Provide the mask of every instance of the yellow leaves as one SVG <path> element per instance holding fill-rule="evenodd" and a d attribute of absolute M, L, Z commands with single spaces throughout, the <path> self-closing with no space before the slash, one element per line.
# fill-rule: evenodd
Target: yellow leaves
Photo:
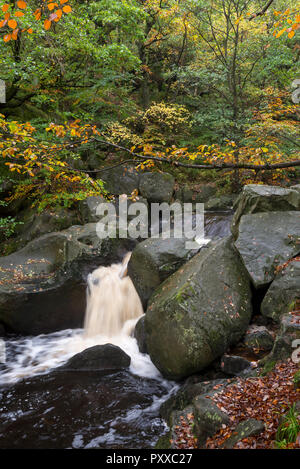
<path fill-rule="evenodd" d="M 284 28 L 278 32 L 276 34 L 276 30 L 274 33 L 274 36 L 277 38 L 281 37 L 283 33 L 288 29 L 286 27 Z"/>
<path fill-rule="evenodd" d="M 240 16 L 235 22 L 235 25 L 238 25 L 242 19 L 243 17 L 244 16 Z"/>
<path fill-rule="evenodd" d="M 264 153 L 268 153 L 269 149 L 265 147 L 262 147 L 261 149 Z"/>

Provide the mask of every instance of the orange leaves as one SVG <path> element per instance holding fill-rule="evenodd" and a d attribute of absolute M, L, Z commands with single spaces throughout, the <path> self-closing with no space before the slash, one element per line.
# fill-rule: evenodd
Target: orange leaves
<path fill-rule="evenodd" d="M 25 1 L 21 0 L 19 0 L 17 3 L 18 8 L 22 9 L 26 9 L 27 5 Z"/>
<path fill-rule="evenodd" d="M 70 13 L 72 10 L 71 6 L 67 5 L 63 7 L 63 12 L 66 13 Z"/>
<path fill-rule="evenodd" d="M 297 10 L 288 9 L 284 12 L 278 11 L 274 11 L 274 15 L 278 17 L 278 21 L 274 25 L 276 29 L 273 33 L 273 37 L 279 38 L 286 32 L 289 39 L 292 39 L 295 35 L 295 31 L 300 28 L 300 16 Z M 278 30 L 277 27 L 282 27 L 282 29 Z"/>
<path fill-rule="evenodd" d="M 47 18 L 44 22 L 44 28 L 45 30 L 49 30 L 51 26 L 52 22 L 48 19 Z"/>
<path fill-rule="evenodd" d="M 4 42 L 9 42 L 11 39 L 16 40 L 18 35 L 18 31 L 27 32 L 31 35 L 33 32 L 33 27 L 22 28 L 22 25 L 18 25 L 16 19 L 11 18 L 11 15 L 21 20 L 26 14 L 26 18 L 29 18 L 33 13 L 34 20 L 37 21 L 41 20 L 44 10 L 41 8 L 37 8 L 32 14 L 30 11 L 24 12 L 27 8 L 27 2 L 23 0 L 18 0 L 15 5 L 20 9 L 11 13 L 10 12 L 10 3 L 5 3 L 1 9 L 4 14 L 4 18 L 0 22 L 0 29 L 7 25 L 14 31 L 4 35 L 3 38 Z M 44 18 L 44 28 L 46 31 L 50 30 L 53 21 L 58 22 L 62 18 L 63 14 L 67 14 L 72 12 L 72 7 L 68 4 L 69 0 L 51 0 L 46 2 L 47 8 L 51 13 L 49 17 Z"/>
<path fill-rule="evenodd" d="M 17 26 L 17 21 L 15 20 L 10 20 L 8 21 L 8 25 L 11 29 L 15 29 Z"/>

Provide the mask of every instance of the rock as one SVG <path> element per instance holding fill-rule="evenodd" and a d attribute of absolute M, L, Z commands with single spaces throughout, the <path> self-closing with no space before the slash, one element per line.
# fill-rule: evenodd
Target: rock
<path fill-rule="evenodd" d="M 67 361 L 68 362 L 55 370 L 64 370 L 91 371 L 120 371 L 129 368 L 132 359 L 119 347 L 111 344 L 106 344 L 104 345 L 97 345 L 89 348 L 75 355 Z"/>
<path fill-rule="evenodd" d="M 236 196 L 234 195 L 222 195 L 224 196 L 210 198 L 208 202 L 205 205 L 205 210 L 213 211 L 224 210 L 228 210 L 232 208 L 234 200 Z"/>
<path fill-rule="evenodd" d="M 261 212 L 278 212 L 285 211 L 300 210 L 300 197 L 299 193 L 291 188 L 288 189 L 276 186 L 260 185 L 250 184 L 243 187 L 243 191 L 235 202 L 234 206 L 236 209 L 232 224 L 232 232 L 235 238 L 238 236 L 238 226 L 243 215 Z"/>
<path fill-rule="evenodd" d="M 5 335 L 5 329 L 3 325 L 1 323 L 0 326 L 0 337 L 4 337 Z"/>
<path fill-rule="evenodd" d="M 240 422 L 234 430 L 232 434 L 226 441 L 223 447 L 227 449 L 232 449 L 238 442 L 246 438 L 262 433 L 265 429 L 264 423 L 255 419 L 251 418 Z"/>
<path fill-rule="evenodd" d="M 243 371 L 248 369 L 251 368 L 251 362 L 244 358 L 239 356 L 229 355 L 224 355 L 221 359 L 221 370 L 225 373 L 231 376 L 236 376 L 240 375 Z"/>
<path fill-rule="evenodd" d="M 105 199 L 101 196 L 91 196 L 79 202 L 79 209 L 84 223 L 95 223 L 99 221 L 99 217 L 96 212 L 99 204 L 105 202 Z"/>
<path fill-rule="evenodd" d="M 105 188 L 108 192 L 112 194 L 117 195 L 125 194 L 130 195 L 134 190 L 139 189 L 139 185 L 140 179 L 141 174 L 135 169 L 134 165 L 128 164 L 113 168 L 113 170 L 102 172 L 99 177 L 105 184 Z"/>
<path fill-rule="evenodd" d="M 217 190 L 215 186 L 211 184 L 201 184 L 194 187 L 192 187 L 185 185 L 177 190 L 176 193 L 175 198 L 183 202 L 188 203 L 196 202 L 200 203 L 204 203 L 208 201 L 210 197 L 214 196 Z"/>
<path fill-rule="evenodd" d="M 139 188 L 140 194 L 150 202 L 159 203 L 165 202 L 169 203 L 172 198 L 175 184 L 175 180 L 173 176 L 167 173 L 149 173 L 151 172 L 141 174 L 140 179 L 140 183 Z"/>
<path fill-rule="evenodd" d="M 145 331 L 145 318 L 143 315 L 138 321 L 135 327 L 134 334 L 134 336 L 137 341 L 139 349 L 140 352 L 144 354 L 148 353 L 147 350 L 146 338 Z"/>
<path fill-rule="evenodd" d="M 300 212 L 293 211 L 281 212 L 273 212 L 259 213 L 242 216 L 239 224 L 237 240 L 235 241 L 235 245 L 251 278 L 255 288 L 266 287 L 275 277 L 276 266 L 277 267 L 298 254 L 300 250 L 300 235 L 299 231 L 300 217 Z"/>
<path fill-rule="evenodd" d="M 248 326 L 252 312 L 250 283 L 246 272 L 233 247 L 231 238 L 225 238 L 204 248 L 159 287 L 152 296 L 145 317 L 147 347 L 152 360 L 164 376 L 175 379 L 179 379 L 200 371 L 206 367 L 225 352 L 229 346 L 236 344 L 245 332 Z"/>
<path fill-rule="evenodd" d="M 297 341 L 299 341 L 298 346 L 299 348 L 300 340 L 300 322 L 298 318 L 292 314 L 286 314 L 281 319 L 281 324 L 279 332 L 275 340 L 272 350 L 269 355 L 262 360 L 260 364 L 270 363 L 276 363 L 277 361 L 284 360 L 291 357 L 293 358 L 293 353 L 298 361 L 300 355 L 297 349 Z"/>
<path fill-rule="evenodd" d="M 300 192 L 300 184 L 295 185 L 291 186 L 290 187 L 291 190 L 295 190 L 299 192 Z"/>
<path fill-rule="evenodd" d="M 158 286 L 167 278 L 177 270 L 194 255 L 197 251 L 185 248 L 186 239 L 172 238 L 167 239 L 155 238 L 149 238 L 137 245 L 132 254 L 128 267 L 128 272 L 145 308 L 150 297 Z"/>
<path fill-rule="evenodd" d="M 194 421 L 195 427 L 194 431 L 197 437 L 198 441 L 198 446 L 203 446 L 208 438 L 216 434 L 222 427 L 222 425 L 228 425 L 230 422 L 229 416 L 224 412 L 222 412 L 219 408 L 211 399 L 207 398 L 207 396 L 202 395 L 197 397 L 193 400 L 194 416 Z"/>
<path fill-rule="evenodd" d="M 293 305 L 297 299 L 300 299 L 300 261 L 295 260 L 288 263 L 288 265 L 280 272 L 276 276 L 268 290 L 261 304 L 261 312 L 265 317 L 270 318 L 277 322 L 280 322 L 280 318 L 285 314 L 289 313 L 293 309 Z"/>
<path fill-rule="evenodd" d="M 181 386 L 179 390 L 163 403 L 160 408 L 160 414 L 165 420 L 169 425 L 171 421 L 170 418 L 173 411 L 178 411 L 182 410 L 188 406 L 192 404 L 193 399 L 197 396 L 206 395 L 210 393 L 219 392 L 226 386 L 228 385 L 228 379 L 216 379 L 216 380 L 194 383 L 190 383 L 187 381 Z"/>
<path fill-rule="evenodd" d="M 274 339 L 273 337 L 265 326 L 260 326 L 255 325 L 250 326 L 246 333 L 246 335 L 244 339 L 244 343 L 249 349 L 253 350 L 257 349 L 265 351 L 270 351 L 272 348 L 274 343 Z"/>
<path fill-rule="evenodd" d="M 73 225 L 81 223 L 81 221 L 78 213 L 69 209 L 59 208 L 51 210 L 46 208 L 42 212 L 38 212 L 30 207 L 17 215 L 16 220 L 21 223 L 16 226 L 14 237 L 9 239 L 1 250 L 7 255 L 24 247 L 29 242 L 38 237 L 48 233 L 59 231 L 66 229 Z"/>
<path fill-rule="evenodd" d="M 32 241 L 19 251 L 5 257 L 0 258 L 0 320 L 8 330 L 18 333 L 35 335 L 70 328 L 77 328 L 82 326 L 85 308 L 85 295 L 86 285 L 85 278 L 90 271 L 102 264 L 109 264 L 120 259 L 122 254 L 128 249 L 131 240 L 108 239 L 98 239 L 95 223 L 81 226 L 73 226 L 66 230 L 60 232 L 46 234 Z"/>

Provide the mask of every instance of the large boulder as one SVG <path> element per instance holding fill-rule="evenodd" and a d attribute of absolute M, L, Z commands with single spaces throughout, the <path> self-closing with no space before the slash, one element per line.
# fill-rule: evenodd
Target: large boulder
<path fill-rule="evenodd" d="M 79 371 L 114 371 L 114 372 L 129 368 L 132 359 L 119 347 L 112 344 L 106 344 L 104 345 L 96 345 L 86 349 L 70 358 L 65 364 L 58 368 L 59 371 L 63 371 L 68 370 L 72 371 L 76 370 Z"/>
<path fill-rule="evenodd" d="M 277 322 L 279 322 L 281 317 L 293 310 L 293 304 L 298 300 L 300 300 L 300 261 L 295 259 L 289 263 L 281 272 L 277 274 L 274 280 L 268 290 L 261 304 L 261 313 L 265 316 L 272 319 Z"/>
<path fill-rule="evenodd" d="M 174 192 L 175 180 L 173 176 L 168 173 L 149 173 L 151 172 L 141 174 L 140 181 L 139 190 L 141 195 L 150 202 L 159 203 L 165 202 L 169 203 L 171 200 Z"/>
<path fill-rule="evenodd" d="M 134 165 L 126 164 L 128 165 L 124 165 L 116 167 L 112 170 L 105 171 L 99 176 L 101 180 L 105 182 L 105 189 L 110 193 L 116 195 L 126 194 L 129 195 L 135 190 L 139 188 L 140 174 L 135 168 Z"/>
<path fill-rule="evenodd" d="M 276 186 L 260 185 L 250 184 L 243 187 L 243 191 L 235 202 L 234 207 L 236 208 L 232 223 L 232 232 L 235 238 L 237 237 L 238 231 L 238 227 L 240 220 L 243 215 L 263 212 L 300 210 L 300 193 L 290 187 L 289 189 Z"/>
<path fill-rule="evenodd" d="M 196 253 L 196 250 L 187 249 L 185 245 L 186 239 L 182 238 L 171 238 L 167 239 L 155 238 L 150 238 L 137 245 L 132 254 L 128 267 L 128 272 L 145 308 L 148 300 L 158 286 Z"/>
<path fill-rule="evenodd" d="M 175 379 L 179 379 L 202 370 L 219 357 L 232 345 L 238 342 L 246 331 L 251 317 L 252 308 L 251 303 L 251 293 L 249 277 L 232 245 L 232 238 L 226 238 L 204 248 L 159 287 L 151 298 L 145 317 L 147 347 L 152 360 L 164 376 Z"/>
<path fill-rule="evenodd" d="M 185 185 L 179 188 L 175 193 L 175 198 L 183 202 L 188 203 L 196 202 L 200 203 L 204 203 L 208 201 L 212 197 L 216 194 L 217 189 L 215 185 L 209 184 L 201 184 L 193 187 L 191 186 Z"/>
<path fill-rule="evenodd" d="M 256 288 L 265 287 L 275 278 L 276 272 L 276 268 L 298 254 L 300 251 L 300 211 L 277 212 L 256 213 L 242 216 L 238 228 L 238 236 L 235 245 L 251 278 L 253 283 Z"/>
<path fill-rule="evenodd" d="M 121 258 L 122 254 L 128 249 L 129 240 L 109 239 L 98 239 L 95 223 L 81 226 L 73 226 L 66 230 L 60 232 L 47 234 L 30 242 L 22 249 L 8 256 L 0 258 L 0 320 L 9 331 L 25 334 L 35 334 L 46 333 L 62 329 L 81 327 L 84 318 L 85 304 L 85 291 L 86 287 L 85 278 L 90 271 L 102 264 L 108 264 Z"/>

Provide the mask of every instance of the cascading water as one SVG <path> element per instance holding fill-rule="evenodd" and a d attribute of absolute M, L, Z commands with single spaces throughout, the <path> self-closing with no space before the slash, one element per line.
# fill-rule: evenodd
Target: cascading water
<path fill-rule="evenodd" d="M 144 313 L 140 299 L 130 278 L 126 275 L 127 271 L 127 265 L 129 261 L 131 253 L 128 253 L 125 257 L 122 264 L 114 264 L 109 267 L 100 267 L 88 275 L 87 281 L 88 285 L 87 290 L 87 303 L 84 328 L 86 337 L 93 337 L 100 334 L 109 337 L 113 337 L 121 334 L 130 332 L 130 327 L 126 329 L 125 325 L 129 320 L 132 327 L 136 324 L 136 320 Z"/>

